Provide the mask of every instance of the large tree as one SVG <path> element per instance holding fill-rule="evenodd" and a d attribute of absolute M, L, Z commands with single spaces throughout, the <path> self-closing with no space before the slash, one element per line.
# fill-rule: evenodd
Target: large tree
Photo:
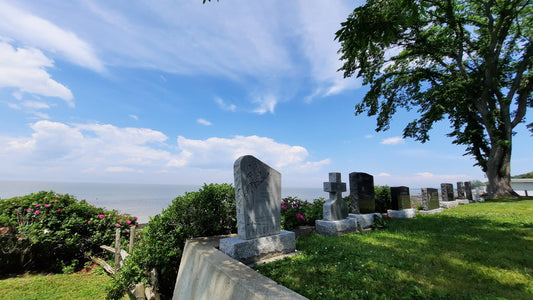
<path fill-rule="evenodd" d="M 403 135 L 425 143 L 429 138 L 429 132 L 435 122 L 448 117 L 452 130 L 448 135 L 454 138 L 453 143 L 466 146 L 466 155 L 472 155 L 489 179 L 488 191 L 490 196 L 497 197 L 516 196 L 510 184 L 510 165 L 513 129 L 524 121 L 526 109 L 533 107 L 532 93 L 533 77 L 531 70 L 533 63 L 533 9 L 532 0 L 367 0 L 366 4 L 355 9 L 337 33 L 336 38 L 341 44 L 340 54 L 345 78 L 357 74 L 370 88 L 362 101 L 355 106 L 356 116 L 365 112 L 370 116 L 377 116 L 377 131 L 388 130 L 391 118 L 398 108 L 418 109 L 419 117 L 405 126 Z"/>

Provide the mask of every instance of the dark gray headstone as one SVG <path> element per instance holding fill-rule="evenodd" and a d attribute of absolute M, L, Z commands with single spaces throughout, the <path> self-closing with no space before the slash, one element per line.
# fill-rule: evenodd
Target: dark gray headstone
<path fill-rule="evenodd" d="M 454 201 L 455 199 L 454 200 L 453 184 L 449 183 L 442 183 L 441 186 L 441 191 L 442 201 Z"/>
<path fill-rule="evenodd" d="M 348 217 L 348 206 L 342 198 L 342 192 L 346 191 L 346 183 L 341 182 L 341 173 L 329 173 L 329 182 L 324 182 L 324 191 L 329 193 L 329 200 L 324 204 L 323 209 L 323 219 L 329 221 L 333 221 L 345 219 Z"/>
<path fill-rule="evenodd" d="M 430 210 L 437 209 L 440 207 L 439 203 L 439 199 L 438 190 L 434 188 L 422 188 L 422 201 L 423 209 L 426 210 Z"/>
<path fill-rule="evenodd" d="M 468 182 L 464 182 L 464 184 L 466 195 L 466 199 L 471 200 L 473 200 L 471 185 L 471 182 L 467 181 Z"/>
<path fill-rule="evenodd" d="M 350 192 L 350 200 L 352 207 L 353 213 L 360 214 L 375 213 L 375 200 L 374 183 L 373 176 L 369 174 L 360 172 L 353 172 L 349 174 Z"/>
<path fill-rule="evenodd" d="M 464 182 L 457 182 L 457 198 L 460 199 L 464 199 L 465 197 L 465 187 L 463 183 Z"/>
<path fill-rule="evenodd" d="M 236 160 L 234 166 L 234 178 L 237 216 L 238 232 L 238 239 L 247 240 L 265 236 L 276 235 L 280 233 L 281 191 L 281 174 L 251 155 L 246 155 Z"/>
<path fill-rule="evenodd" d="M 392 209 L 395 210 L 399 210 L 410 209 L 411 207 L 410 195 L 409 188 L 405 186 L 400 186 L 398 187 L 391 187 L 391 199 Z"/>

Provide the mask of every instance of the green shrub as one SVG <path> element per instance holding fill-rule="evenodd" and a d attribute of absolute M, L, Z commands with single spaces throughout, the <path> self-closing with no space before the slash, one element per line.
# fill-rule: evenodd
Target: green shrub
<path fill-rule="evenodd" d="M 142 230 L 140 240 L 133 252 L 125 262 L 123 267 L 114 280 L 107 297 L 115 300 L 121 298 L 129 287 L 139 282 L 148 283 L 150 276 L 150 271 L 155 268 L 159 282 L 159 292 L 165 297 L 171 297 L 174 287 L 186 239 L 194 237 L 219 235 L 232 233 L 236 232 L 235 190 L 230 184 L 205 184 L 198 192 L 189 192 L 182 196 L 175 198 L 170 206 L 160 214 L 152 217 L 146 227 Z"/>
<path fill-rule="evenodd" d="M 301 200 L 296 197 L 288 197 L 283 199 L 282 198 L 281 209 L 281 228 L 285 230 L 292 230 L 300 226 L 306 225 L 315 226 L 315 220 L 323 218 L 323 205 L 325 201 L 323 198 L 315 199 L 313 203 Z"/>
<path fill-rule="evenodd" d="M 375 212 L 386 213 L 387 209 L 391 209 L 391 198 L 390 187 L 385 185 L 386 186 L 376 186 L 374 187 L 375 197 Z"/>
<path fill-rule="evenodd" d="M 49 271 L 54 272 L 71 271 L 83 266 L 91 254 L 98 254 L 102 252 L 99 245 L 110 245 L 114 242 L 115 228 L 121 228 L 123 235 L 127 232 L 129 227 L 135 225 L 136 221 L 135 217 L 119 215 L 117 211 L 109 211 L 89 205 L 86 201 L 78 201 L 71 196 L 42 191 L 25 196 L 0 200 L 0 275 L 30 271 Z"/>

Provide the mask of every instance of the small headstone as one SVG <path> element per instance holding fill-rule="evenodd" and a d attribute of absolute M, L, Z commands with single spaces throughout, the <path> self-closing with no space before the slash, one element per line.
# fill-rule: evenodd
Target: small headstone
<path fill-rule="evenodd" d="M 398 187 L 391 187 L 391 196 L 392 210 L 398 210 L 411 209 L 410 192 L 408 187 L 404 186 L 400 186 Z"/>
<path fill-rule="evenodd" d="M 437 209 L 441 206 L 439 206 L 439 201 L 438 190 L 434 188 L 423 188 L 421 189 L 422 201 L 423 209 L 427 211 Z"/>
<path fill-rule="evenodd" d="M 471 182 L 467 181 L 468 182 L 464 182 L 464 184 L 466 195 L 466 199 L 471 200 L 473 200 L 471 185 Z"/>
<path fill-rule="evenodd" d="M 375 200 L 374 183 L 373 176 L 369 174 L 360 172 L 353 172 L 349 174 L 350 192 L 350 199 L 352 207 L 352 213 L 359 214 L 366 214 L 375 212 Z"/>
<path fill-rule="evenodd" d="M 441 191 L 442 201 L 454 201 L 455 199 L 454 200 L 453 184 L 447 183 L 442 183 L 441 186 Z"/>
<path fill-rule="evenodd" d="M 465 187 L 463 183 L 464 182 L 457 182 L 457 198 L 460 199 L 464 199 L 465 197 Z"/>
<path fill-rule="evenodd" d="M 341 182 L 341 173 L 329 173 L 329 182 L 324 182 L 324 191 L 329 193 L 329 200 L 324 204 L 323 209 L 323 219 L 325 220 L 332 221 L 344 219 L 348 218 L 348 208 L 345 202 L 342 197 L 342 192 L 346 191 L 346 183 Z"/>
<path fill-rule="evenodd" d="M 281 209 L 281 174 L 253 156 L 247 155 L 236 160 L 234 166 L 234 177 L 238 232 L 236 237 L 225 238 L 220 240 L 220 250 L 230 256 L 244 263 L 251 263 L 261 259 L 295 251 L 295 232 L 280 231 Z"/>

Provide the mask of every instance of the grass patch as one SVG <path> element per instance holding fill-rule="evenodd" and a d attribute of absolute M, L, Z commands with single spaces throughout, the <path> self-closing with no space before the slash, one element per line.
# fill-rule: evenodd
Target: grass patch
<path fill-rule="evenodd" d="M 7 300 L 53 299 L 105 299 L 106 295 L 106 288 L 112 279 L 109 276 L 100 272 L 93 272 L 89 273 L 57 274 L 27 274 L 16 277 L 0 280 L 0 299 Z"/>
<path fill-rule="evenodd" d="M 297 247 L 302 253 L 291 258 L 254 267 L 262 274 L 310 299 L 533 299 L 533 200 L 499 200 L 460 206 L 436 215 L 418 215 L 415 219 L 391 221 L 386 229 L 357 234 L 351 234 L 340 237 L 326 237 L 317 235 L 298 239 Z"/>

